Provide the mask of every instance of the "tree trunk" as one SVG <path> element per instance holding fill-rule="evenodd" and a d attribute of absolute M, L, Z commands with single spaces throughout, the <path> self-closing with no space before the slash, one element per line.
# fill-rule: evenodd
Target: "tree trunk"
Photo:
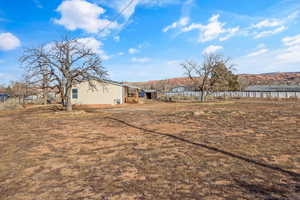
<path fill-rule="evenodd" d="M 68 98 L 66 108 L 67 112 L 72 112 L 72 104 L 69 98 L 68 96 Z"/>
<path fill-rule="evenodd" d="M 66 103 L 66 111 L 68 112 L 72 112 L 72 108 L 71 95 L 71 87 L 67 87 L 66 90 L 66 99 L 65 97 Z"/>
<path fill-rule="evenodd" d="M 48 85 L 48 79 L 47 75 L 44 74 L 43 77 L 43 104 L 46 105 L 47 105 L 48 99 L 48 87 L 47 89 Z"/>
<path fill-rule="evenodd" d="M 65 105 L 65 98 L 64 94 L 63 89 L 60 88 L 59 91 L 60 89 L 59 94 L 60 92 L 60 96 L 61 100 L 60 98 L 61 102 L 61 103 L 64 107 Z"/>
<path fill-rule="evenodd" d="M 200 101 L 203 102 L 205 101 L 205 96 L 204 92 L 206 91 L 202 90 L 201 91 L 201 97 Z"/>
<path fill-rule="evenodd" d="M 48 93 L 47 88 L 43 88 L 43 104 L 46 105 L 47 105 L 48 101 Z"/>

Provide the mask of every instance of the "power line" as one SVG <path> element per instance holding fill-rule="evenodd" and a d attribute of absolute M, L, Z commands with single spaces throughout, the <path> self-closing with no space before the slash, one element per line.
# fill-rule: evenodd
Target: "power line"
<path fill-rule="evenodd" d="M 106 30 L 104 29 L 106 29 L 115 21 L 123 14 L 124 14 L 124 12 L 137 0 L 131 0 L 124 8 L 120 10 L 120 12 L 106 25 L 101 31 L 100 30 L 98 34 L 100 34 Z"/>

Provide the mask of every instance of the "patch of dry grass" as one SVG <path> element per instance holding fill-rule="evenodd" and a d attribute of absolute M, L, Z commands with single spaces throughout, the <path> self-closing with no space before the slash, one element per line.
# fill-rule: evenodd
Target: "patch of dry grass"
<path fill-rule="evenodd" d="M 191 103 L 158 103 L 139 105 L 132 105 L 112 108 L 77 110 L 71 114 L 63 112 L 57 107 L 34 107 L 18 111 L 0 112 L 0 200 L 32 200 L 111 199 L 270 199 L 279 200 L 283 199 L 296 200 L 300 195 L 300 134 L 299 130 L 300 118 L 300 104 L 291 102 L 253 101 L 238 100 L 224 103 L 211 103 L 207 104 Z"/>

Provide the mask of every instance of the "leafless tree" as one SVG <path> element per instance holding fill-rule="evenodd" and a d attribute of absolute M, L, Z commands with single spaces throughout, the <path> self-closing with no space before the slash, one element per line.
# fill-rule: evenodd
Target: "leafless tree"
<path fill-rule="evenodd" d="M 30 90 L 28 86 L 25 82 L 20 82 L 21 81 L 17 82 L 11 82 L 7 88 L 6 91 L 10 96 L 16 99 L 17 99 L 19 104 L 24 104 L 24 99 L 29 96 L 34 94 L 34 92 L 31 88 Z"/>
<path fill-rule="evenodd" d="M 241 92 L 243 90 L 250 85 L 251 85 L 250 81 L 246 78 L 242 77 L 239 77 L 238 79 L 240 87 Z"/>
<path fill-rule="evenodd" d="M 103 68 L 100 56 L 77 39 L 70 39 L 66 37 L 60 41 L 53 42 L 38 48 L 30 48 L 25 50 L 23 55 L 20 60 L 25 66 L 27 73 L 32 80 L 42 83 L 43 88 L 56 88 L 59 92 L 63 101 L 67 111 L 72 111 L 71 92 L 73 86 L 83 82 L 88 82 L 91 88 L 95 88 L 95 81 L 102 81 L 107 75 L 107 71 Z"/>
<path fill-rule="evenodd" d="M 51 88 L 50 82 L 51 76 L 51 68 L 48 63 L 46 63 L 43 57 L 46 53 L 44 47 L 42 46 L 38 48 L 25 49 L 24 54 L 20 59 L 20 62 L 25 66 L 25 70 L 24 79 L 29 87 L 34 88 L 38 88 L 43 90 L 43 104 L 47 104 L 48 98 L 48 89 Z"/>
<path fill-rule="evenodd" d="M 212 92 L 218 90 L 224 90 L 229 89 L 236 86 L 233 85 L 238 83 L 237 78 L 232 72 L 234 66 L 229 58 L 224 58 L 224 56 L 215 54 L 204 55 L 204 60 L 202 64 L 198 64 L 197 62 L 191 61 L 187 61 L 181 64 L 181 65 L 185 71 L 185 73 L 194 83 L 194 85 L 198 87 L 201 92 L 201 102 L 205 101 L 205 97 Z"/>

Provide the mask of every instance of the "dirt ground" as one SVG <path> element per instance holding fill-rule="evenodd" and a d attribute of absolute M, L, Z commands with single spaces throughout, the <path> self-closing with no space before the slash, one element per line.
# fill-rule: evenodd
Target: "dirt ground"
<path fill-rule="evenodd" d="M 139 105 L 133 105 L 111 108 L 77 110 L 70 114 L 59 110 L 58 106 L 28 108 L 20 111 L 0 111 L 0 200 L 97 200 L 168 199 L 231 200 L 242 199 L 295 200 L 300 199 L 300 102 L 256 100 L 236 100 L 216 103 L 155 103 Z"/>

